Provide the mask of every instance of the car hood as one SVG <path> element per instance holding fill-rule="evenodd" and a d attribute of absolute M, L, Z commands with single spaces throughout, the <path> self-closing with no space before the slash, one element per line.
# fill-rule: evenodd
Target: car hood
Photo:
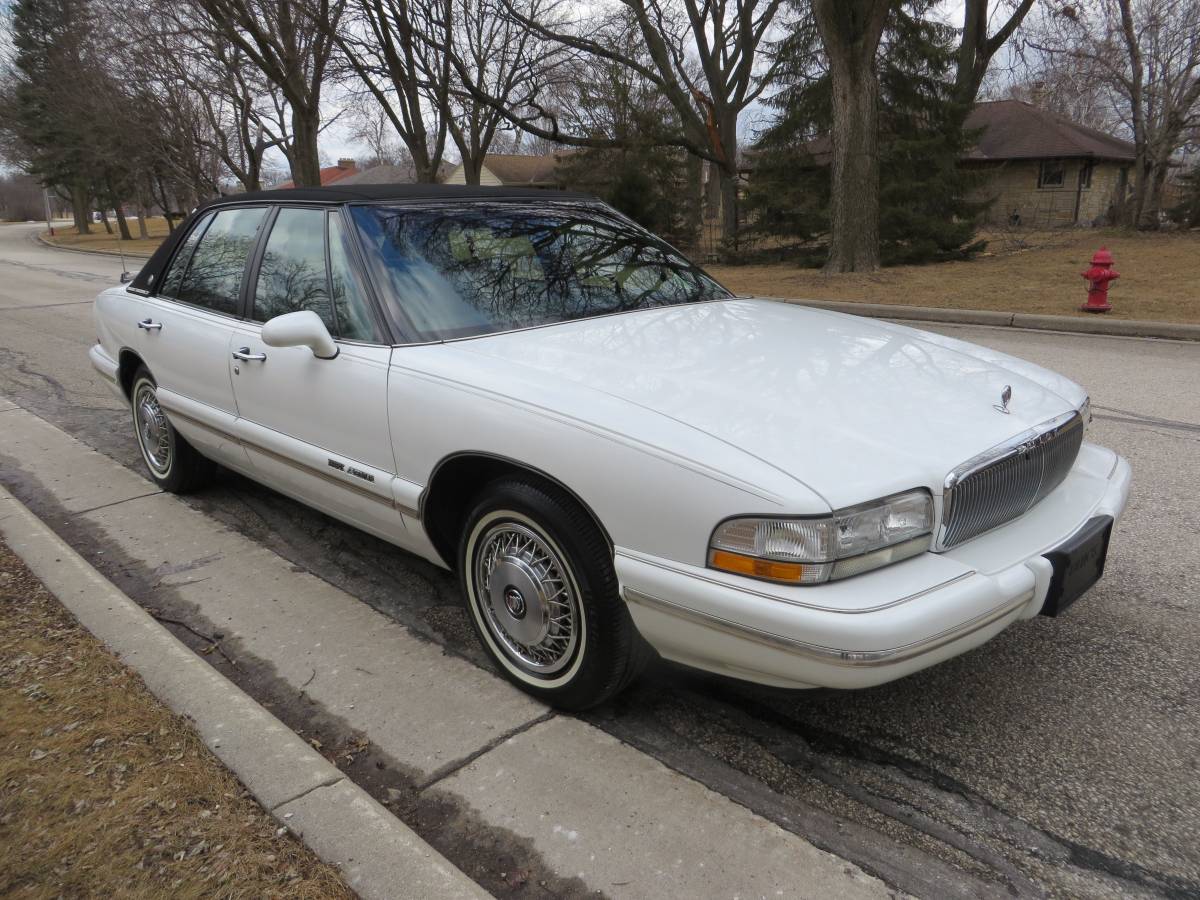
<path fill-rule="evenodd" d="M 976 454 L 1077 406 L 1084 397 L 1077 385 L 1040 367 L 956 340 L 874 320 L 773 301 L 738 299 L 613 315 L 457 342 L 456 349 L 501 364 L 504 369 L 576 384 L 666 417 L 687 429 L 731 445 L 803 483 L 836 508 L 921 485 L 939 493 L 947 471 Z M 1007 414 L 997 409 L 1006 386 L 1013 391 Z M 586 420 L 586 408 L 560 411 Z"/>

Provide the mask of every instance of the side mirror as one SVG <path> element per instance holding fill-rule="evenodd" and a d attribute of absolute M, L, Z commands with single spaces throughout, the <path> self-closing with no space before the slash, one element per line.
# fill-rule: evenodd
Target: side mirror
<path fill-rule="evenodd" d="M 127 271 L 123 271 L 120 276 L 120 284 L 126 284 L 132 282 L 134 278 L 133 274 Z"/>
<path fill-rule="evenodd" d="M 333 359 L 338 355 L 339 349 L 318 315 L 309 309 L 296 312 L 284 314 L 271 319 L 262 327 L 261 338 L 266 345 L 274 347 L 289 347 L 308 346 L 316 357 L 323 359 Z"/>

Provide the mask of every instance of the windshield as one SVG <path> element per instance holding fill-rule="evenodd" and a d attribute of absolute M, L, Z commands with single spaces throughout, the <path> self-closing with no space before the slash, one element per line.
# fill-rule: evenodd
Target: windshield
<path fill-rule="evenodd" d="M 401 318 L 420 340 L 446 340 L 640 309 L 727 298 L 731 294 L 670 247 L 640 227 L 600 206 L 551 202 L 535 206 L 505 203 L 400 208 L 375 206 L 354 206 L 352 214 L 365 241 L 370 265 L 388 304 L 398 305 Z"/>

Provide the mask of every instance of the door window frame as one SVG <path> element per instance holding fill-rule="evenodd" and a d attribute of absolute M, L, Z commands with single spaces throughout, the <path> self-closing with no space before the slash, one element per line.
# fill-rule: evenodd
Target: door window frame
<path fill-rule="evenodd" d="M 223 204 L 207 210 L 191 227 L 183 238 L 163 269 L 163 276 L 150 297 L 176 304 L 183 307 L 234 320 L 244 319 L 247 280 L 252 264 L 260 253 L 266 231 L 263 226 L 274 221 L 274 209 L 270 203 L 249 201 L 242 203 Z M 200 228 L 204 230 L 190 250 L 184 270 L 185 277 L 195 254 L 203 242 L 205 234 L 218 215 L 224 211 L 260 208 L 264 210 L 263 224 L 259 228 L 243 269 L 238 298 L 235 303 L 236 313 L 227 313 L 209 306 L 194 303 L 161 293 L 161 286 L 166 283 L 168 274 L 195 229 Z"/>
<path fill-rule="evenodd" d="M 264 227 L 260 232 L 257 243 L 248 260 L 248 268 L 244 276 L 242 293 L 239 303 L 239 318 L 260 328 L 264 323 L 257 321 L 253 313 L 254 295 L 271 232 L 282 209 L 314 209 L 324 212 L 322 237 L 325 255 L 326 285 L 331 290 L 331 267 L 329 217 L 338 215 L 343 231 L 351 228 L 350 253 L 351 276 L 355 278 L 364 296 L 368 313 L 373 319 L 379 339 L 375 341 L 364 341 L 332 335 L 335 343 L 370 347 L 395 346 L 394 337 L 380 311 L 378 299 L 363 272 L 363 264 L 357 242 L 353 235 L 353 226 L 342 213 L 343 204 L 325 204 L 309 202 L 275 202 L 269 204 Z"/>

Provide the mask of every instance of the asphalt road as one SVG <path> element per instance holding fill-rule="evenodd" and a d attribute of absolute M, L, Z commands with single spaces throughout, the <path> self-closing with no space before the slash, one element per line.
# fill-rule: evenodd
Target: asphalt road
<path fill-rule="evenodd" d="M 873 856 L 908 857 L 907 865 L 949 865 L 993 885 L 997 894 L 1024 896 L 1200 896 L 1200 454 L 1200 344 L 947 327 L 946 333 L 990 345 L 1063 371 L 1090 388 L 1096 418 L 1091 437 L 1129 457 L 1136 477 L 1129 510 L 1115 533 L 1106 578 L 1064 618 L 1019 624 L 975 652 L 895 683 L 862 692 L 789 692 L 757 687 L 662 665 L 615 703 L 588 716 L 594 723 L 828 849 L 871 867 Z M 84 352 L 93 340 L 90 299 L 120 273 L 119 261 L 49 249 L 32 242 L 33 226 L 0 225 L 0 393 L 125 465 L 140 466 L 124 410 L 91 371 Z M 449 575 L 237 476 L 225 475 L 218 485 L 189 502 L 370 604 L 482 664 Z"/>

